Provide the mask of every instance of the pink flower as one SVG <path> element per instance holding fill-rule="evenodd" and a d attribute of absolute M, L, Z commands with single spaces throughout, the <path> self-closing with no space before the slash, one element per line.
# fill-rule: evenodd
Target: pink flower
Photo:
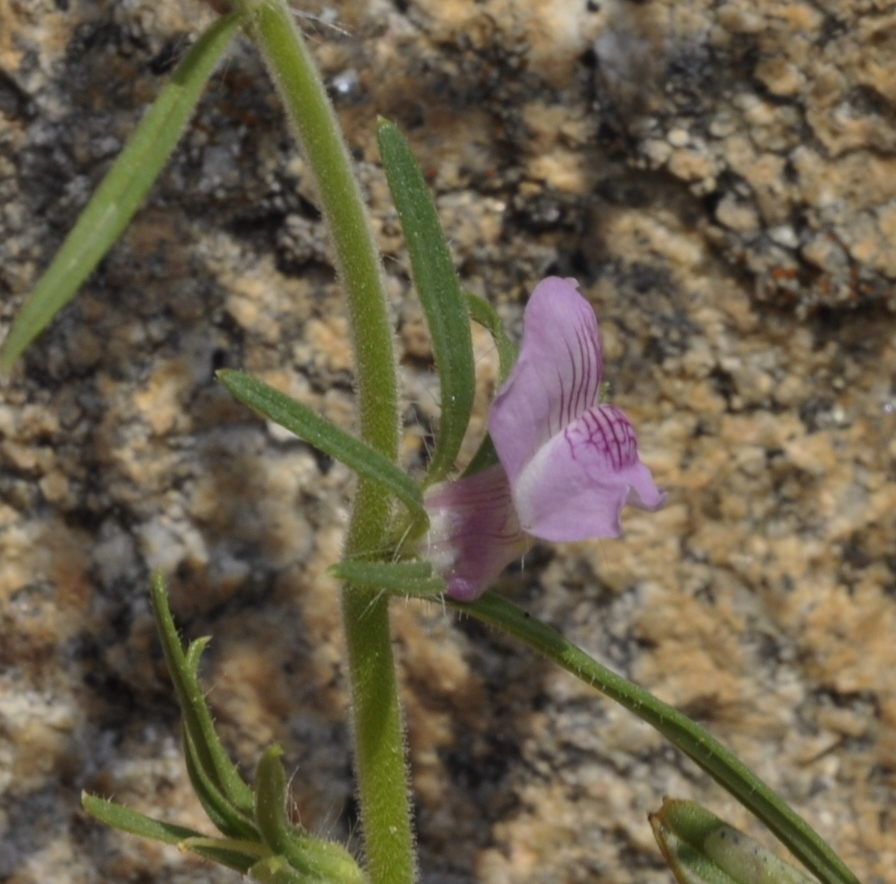
<path fill-rule="evenodd" d="M 527 535 L 550 541 L 570 541 L 600 537 L 616 537 L 621 533 L 620 514 L 625 503 L 653 511 L 665 505 L 665 495 L 657 489 L 649 469 L 639 460 L 635 430 L 626 416 L 615 406 L 597 404 L 603 366 L 600 332 L 592 308 L 578 292 L 574 281 L 550 276 L 536 287 L 525 310 L 523 343 L 517 363 L 492 405 L 488 427 L 501 463 L 463 479 L 434 486 L 425 497 L 430 514 L 429 555 L 435 567 L 446 578 L 449 596 L 470 601 L 482 593 L 508 563 L 523 553 L 529 543 Z"/>

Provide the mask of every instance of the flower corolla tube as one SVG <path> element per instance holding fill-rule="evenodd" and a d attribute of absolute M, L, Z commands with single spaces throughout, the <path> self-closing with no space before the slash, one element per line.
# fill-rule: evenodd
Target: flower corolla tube
<path fill-rule="evenodd" d="M 477 598 L 509 563 L 524 553 L 533 538 L 566 542 L 621 534 L 620 513 L 625 504 L 653 511 L 663 506 L 667 497 L 656 486 L 649 469 L 639 460 L 636 435 L 630 420 L 615 406 L 598 403 L 603 367 L 601 339 L 595 314 L 572 280 L 550 277 L 537 285 L 525 309 L 523 340 L 518 361 L 490 407 L 489 429 L 500 463 L 461 479 L 432 486 L 424 500 L 431 519 L 426 555 L 446 580 L 448 596 L 467 601 Z"/>

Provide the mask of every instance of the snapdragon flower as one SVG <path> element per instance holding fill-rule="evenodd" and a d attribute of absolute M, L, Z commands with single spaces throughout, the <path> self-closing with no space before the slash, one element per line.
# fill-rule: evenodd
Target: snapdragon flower
<path fill-rule="evenodd" d="M 479 596 L 509 563 L 524 553 L 534 538 L 560 542 L 620 535 L 620 513 L 625 504 L 653 511 L 663 506 L 667 497 L 656 487 L 649 469 L 639 459 L 635 429 L 620 409 L 598 402 L 603 366 L 600 332 L 594 312 L 573 281 L 550 276 L 536 287 L 525 309 L 523 341 L 517 363 L 492 404 L 488 427 L 501 463 L 458 480 L 441 483 L 428 490 L 425 500 L 431 523 L 426 552 L 435 569 L 446 578 L 448 596 L 467 602 Z"/>

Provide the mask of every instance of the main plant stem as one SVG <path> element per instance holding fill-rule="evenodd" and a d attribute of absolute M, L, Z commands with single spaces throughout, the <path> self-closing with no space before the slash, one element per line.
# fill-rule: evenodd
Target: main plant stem
<path fill-rule="evenodd" d="M 283 0 L 241 0 L 250 15 L 252 35 L 261 48 L 305 152 L 333 238 L 336 267 L 346 295 L 355 354 L 361 438 L 395 463 L 397 459 L 399 429 L 396 365 L 381 264 L 349 155 L 319 74 Z M 409 802 L 404 736 L 390 635 L 387 594 L 375 600 L 369 590 L 348 585 L 343 589 L 342 604 L 353 702 L 356 766 L 368 873 L 371 884 L 412 884 L 416 870 Z M 346 544 L 346 558 L 355 557 L 383 547 L 391 513 L 392 497 L 379 486 L 360 479 Z"/>

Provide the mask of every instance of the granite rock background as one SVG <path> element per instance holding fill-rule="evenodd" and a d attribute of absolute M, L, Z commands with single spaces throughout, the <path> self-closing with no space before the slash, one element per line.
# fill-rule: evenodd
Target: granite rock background
<path fill-rule="evenodd" d="M 428 343 L 372 135 L 377 113 L 394 118 L 408 134 L 433 188 L 464 285 L 490 299 L 517 335 L 528 290 L 548 272 L 576 276 L 601 318 L 612 397 L 639 427 L 642 455 L 671 496 L 662 513 L 627 512 L 623 539 L 537 549 L 500 582 L 507 595 L 713 730 L 827 836 L 865 884 L 896 884 L 896 321 L 896 5 L 878 0 L 610 0 L 351 0 L 297 7 L 356 156 L 386 264 L 402 355 L 406 464 L 418 470 L 439 413 Z M 338 557 L 352 486 L 348 471 L 234 404 L 212 378 L 219 366 L 246 367 L 348 428 L 353 426 L 351 352 L 316 199 L 256 53 L 240 38 L 218 72 L 170 165 L 126 236 L 3 386 L 0 419 L 0 882 L 232 881 L 231 872 L 96 826 L 78 806 L 82 788 L 188 825 L 207 827 L 187 783 L 178 741 L 178 716 L 150 619 L 146 586 L 153 568 L 170 574 L 174 610 L 186 636 L 214 635 L 203 675 L 226 743 L 248 773 L 269 741 L 283 743 L 298 814 L 311 828 L 345 838 L 357 832 L 336 588 L 322 573 Z M 395 605 L 395 638 L 405 690 L 424 882 L 659 884 L 668 881 L 645 818 L 668 795 L 694 799 L 772 843 L 733 801 L 631 716 L 499 636 L 424 603 Z M 212 13 L 192 0 L 0 0 L 0 322 L 7 324 L 170 69 Z M 473 431 L 481 431 L 497 370 L 487 335 L 476 334 L 482 392 Z"/>

